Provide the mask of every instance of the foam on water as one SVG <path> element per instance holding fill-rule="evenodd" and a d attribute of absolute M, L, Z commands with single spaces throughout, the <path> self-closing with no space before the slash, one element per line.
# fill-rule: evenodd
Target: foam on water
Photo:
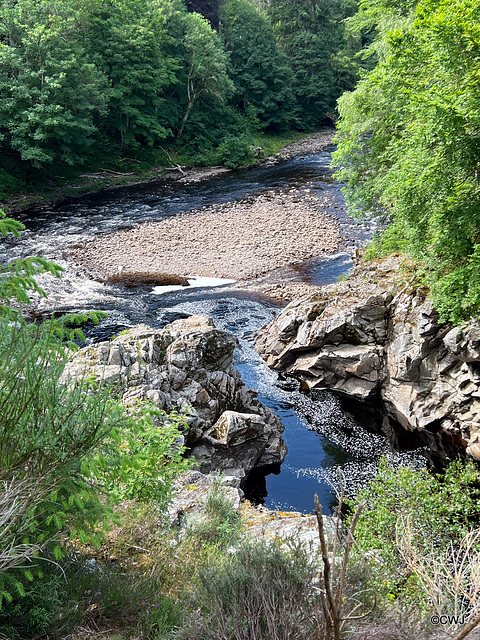
<path fill-rule="evenodd" d="M 191 278 L 187 278 L 188 283 L 188 287 L 181 285 L 165 285 L 157 286 L 152 289 L 152 294 L 159 295 L 190 288 L 208 288 L 219 287 L 235 283 L 235 280 L 206 277 L 195 276 Z"/>

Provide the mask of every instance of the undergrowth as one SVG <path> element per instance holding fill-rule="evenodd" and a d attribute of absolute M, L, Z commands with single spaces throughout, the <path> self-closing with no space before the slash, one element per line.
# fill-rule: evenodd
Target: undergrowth
<path fill-rule="evenodd" d="M 31 585 L 13 617 L 2 620 L 1 632 L 8 638 L 32 639 L 47 633 L 49 640 L 135 640 L 322 640 L 325 630 L 318 586 L 322 563 L 319 555 L 293 540 L 283 543 L 247 538 L 242 522 L 219 481 L 209 493 L 204 510 L 181 525 L 171 525 L 155 506 L 129 501 L 116 508 L 122 524 L 113 527 L 99 548 L 72 542 L 60 562 L 44 560 L 43 577 Z M 480 584 L 475 585 L 480 547 L 478 536 L 465 543 L 465 536 L 473 536 L 480 517 L 480 475 L 473 465 L 451 464 L 443 476 L 403 468 L 393 471 L 384 462 L 378 477 L 362 495 L 367 501 L 354 534 L 364 557 L 352 551 L 342 599 L 361 602 L 367 609 L 372 603 L 371 576 L 377 588 L 377 606 L 367 619 L 349 623 L 349 637 L 356 640 L 397 638 L 401 640 L 439 638 L 429 621 L 433 611 L 475 614 Z M 452 569 L 459 569 L 459 558 L 464 562 L 467 591 L 452 590 Z M 435 582 L 442 586 L 440 600 L 428 588 Z"/>

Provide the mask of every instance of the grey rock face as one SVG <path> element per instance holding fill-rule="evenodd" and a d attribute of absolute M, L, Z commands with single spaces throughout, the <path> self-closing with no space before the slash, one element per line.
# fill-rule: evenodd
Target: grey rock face
<path fill-rule="evenodd" d="M 347 281 L 322 288 L 319 293 L 288 305 L 272 323 L 260 331 L 256 343 L 260 353 L 271 367 L 283 370 L 298 377 L 310 388 L 329 388 L 364 400 L 375 395 L 380 397 L 389 416 L 408 430 L 425 429 L 435 432 L 446 432 L 474 457 L 480 460 L 480 328 L 475 321 L 453 329 L 450 324 L 438 323 L 438 314 L 428 299 L 426 289 L 397 285 L 398 259 L 390 257 L 378 263 L 358 267 Z"/>
<path fill-rule="evenodd" d="M 94 375 L 100 380 L 116 383 L 123 404 L 132 406 L 140 401 L 149 400 L 158 408 L 170 412 L 173 408 L 186 416 L 187 428 L 184 434 L 185 443 L 199 463 L 202 474 L 215 470 L 221 471 L 238 478 L 240 482 L 255 467 L 282 462 L 287 450 L 282 438 L 283 425 L 273 412 L 258 401 L 256 392 L 246 387 L 233 364 L 233 353 L 237 343 L 234 336 L 216 328 L 209 317 L 193 316 L 184 320 L 178 320 L 158 331 L 144 325 L 136 326 L 112 340 L 84 348 L 75 354 L 64 373 L 65 378 Z"/>
<path fill-rule="evenodd" d="M 284 370 L 299 377 L 311 388 L 331 388 L 348 393 L 360 399 L 364 399 L 379 391 L 385 363 L 384 353 L 388 329 L 388 309 L 393 296 L 390 291 L 373 283 L 359 279 L 354 282 L 350 280 L 322 288 L 313 296 L 290 303 L 271 324 L 259 332 L 256 343 L 258 350 L 272 368 Z"/>

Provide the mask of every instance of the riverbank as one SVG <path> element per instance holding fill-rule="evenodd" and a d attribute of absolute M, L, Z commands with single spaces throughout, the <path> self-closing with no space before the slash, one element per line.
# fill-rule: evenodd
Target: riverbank
<path fill-rule="evenodd" d="M 271 155 L 267 158 L 258 164 L 266 166 L 288 160 L 294 157 L 316 153 L 322 150 L 327 146 L 333 143 L 336 133 L 336 129 L 328 129 L 315 132 L 297 141 L 291 142 L 276 153 Z"/>
<path fill-rule="evenodd" d="M 340 206 L 335 193 L 312 191 L 307 185 L 287 190 L 271 190 L 253 198 L 210 206 L 158 221 L 138 225 L 133 228 L 95 237 L 73 248 L 69 256 L 77 265 L 87 269 L 97 280 L 117 283 L 186 284 L 185 278 L 196 276 L 222 278 L 236 281 L 239 289 L 246 289 L 283 301 L 312 292 L 316 286 L 303 283 L 285 283 L 279 270 L 315 257 L 330 255 L 338 251 L 342 241 L 342 233 L 334 211 Z M 334 132 L 330 130 L 316 133 L 288 145 L 279 153 L 264 160 L 261 164 L 266 167 L 280 163 L 296 156 L 319 152 L 332 143 Z M 181 182 L 198 182 L 220 172 L 218 168 L 197 169 L 186 172 L 182 170 L 176 178 Z"/>
<path fill-rule="evenodd" d="M 66 178 L 62 184 L 55 184 L 51 176 L 51 185 L 44 182 L 36 188 L 11 195 L 0 201 L 0 208 L 10 215 L 14 215 L 28 208 L 44 209 L 62 201 L 116 188 L 162 180 L 166 183 L 173 182 L 187 183 L 200 181 L 221 173 L 235 171 L 222 166 L 194 166 L 189 156 L 176 149 L 167 148 L 155 150 L 148 149 L 142 160 L 123 158 L 121 167 L 104 160 L 102 166 L 108 168 L 84 168 L 83 172 L 74 177 Z M 335 133 L 335 129 L 326 129 L 305 136 L 298 141 L 299 132 L 276 136 L 260 134 L 255 135 L 255 145 L 263 150 L 265 157 L 248 166 L 270 166 L 299 155 L 314 153 L 332 142 Z"/>
<path fill-rule="evenodd" d="M 380 400 L 384 414 L 384 430 L 396 433 L 400 442 L 414 439 L 417 435 L 423 439 L 434 461 L 443 465 L 446 457 L 462 450 L 478 461 L 480 457 L 480 378 L 478 374 L 480 363 L 480 329 L 475 319 L 458 327 L 440 321 L 438 312 L 429 298 L 429 290 L 418 281 L 414 265 L 396 253 L 381 259 L 358 263 L 347 280 L 323 287 L 313 296 L 292 302 L 268 325 L 257 334 L 256 347 L 269 366 L 298 378 L 308 389 L 333 390 L 361 401 Z"/>

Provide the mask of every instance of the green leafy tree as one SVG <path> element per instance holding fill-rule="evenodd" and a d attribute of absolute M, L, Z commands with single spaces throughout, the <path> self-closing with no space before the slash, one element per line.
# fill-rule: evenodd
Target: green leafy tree
<path fill-rule="evenodd" d="M 378 59 L 378 65 L 365 76 L 353 93 L 344 95 L 340 102 L 339 149 L 336 160 L 340 176 L 348 179 L 347 197 L 352 210 L 370 210 L 389 215 L 393 222 L 386 237 L 402 237 L 402 248 L 424 265 L 434 300 L 443 318 L 458 322 L 480 310 L 479 270 L 480 266 L 478 165 L 480 153 L 477 134 L 480 120 L 478 66 L 480 58 L 479 6 L 470 0 L 443 0 L 439 3 L 423 0 L 413 7 L 411 2 L 395 2 L 389 16 L 396 9 L 396 20 L 384 20 L 379 4 L 366 1 L 361 4 L 369 14 L 378 16 L 378 37 L 372 47 Z"/>
<path fill-rule="evenodd" d="M 181 3 L 167 0 L 123 0 L 114 3 L 102 1 L 90 13 L 88 21 L 89 54 L 108 79 L 110 86 L 106 93 L 108 97 L 108 111 L 100 123 L 102 131 L 115 139 L 120 138 L 121 149 L 136 148 L 143 144 L 151 145 L 165 139 L 171 132 L 167 96 L 176 82 L 176 72 L 182 63 L 174 45 L 175 27 L 185 10 Z"/>
<path fill-rule="evenodd" d="M 79 12 L 69 0 L 49 1 L 18 0 L 14 3 L 1 3 L 0 8 L 0 144 L 5 151 L 12 151 L 36 167 L 61 162 L 73 165 L 83 162 L 93 142 L 96 131 L 95 118 L 105 107 L 105 77 L 87 58 L 78 34 L 81 29 Z"/>
<path fill-rule="evenodd" d="M 243 113 L 253 110 L 262 127 L 285 126 L 292 123 L 294 100 L 292 89 L 293 76 L 287 56 L 279 49 L 269 18 L 252 3 L 247 0 L 226 0 L 223 6 L 221 23 L 223 35 L 230 53 L 230 75 L 235 85 L 234 102 Z"/>
<path fill-rule="evenodd" d="M 336 100 L 347 83 L 355 79 L 355 71 L 350 71 L 350 80 L 340 73 L 340 68 L 345 65 L 339 52 L 342 51 L 344 30 L 341 20 L 346 17 L 351 9 L 348 5 L 343 6 L 339 0 L 272 0 L 269 6 L 269 13 L 279 38 L 279 42 L 290 62 L 293 72 L 293 81 L 292 86 L 298 105 L 297 117 L 304 128 L 317 126 L 332 119 Z"/>
<path fill-rule="evenodd" d="M 186 102 L 185 111 L 181 120 L 177 134 L 177 141 L 181 138 L 186 124 L 194 107 L 201 98 L 207 96 L 221 102 L 233 91 L 233 84 L 227 73 L 227 58 L 220 38 L 203 17 L 196 13 L 191 13 L 184 16 L 185 35 L 183 41 L 187 65 L 186 78 Z"/>

